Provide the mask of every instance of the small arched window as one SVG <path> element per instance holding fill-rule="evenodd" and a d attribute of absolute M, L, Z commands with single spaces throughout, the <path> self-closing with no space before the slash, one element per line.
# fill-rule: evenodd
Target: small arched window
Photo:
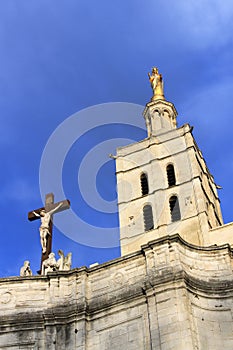
<path fill-rule="evenodd" d="M 170 163 L 167 167 L 167 175 L 168 183 L 169 187 L 174 186 L 176 184 L 176 180 L 175 175 L 174 166 L 171 164 Z"/>
<path fill-rule="evenodd" d="M 182 218 L 181 217 L 178 198 L 177 196 L 172 196 L 169 201 L 171 217 L 171 221 L 173 222 L 178 221 Z"/>
<path fill-rule="evenodd" d="M 148 182 L 147 175 L 144 173 L 142 173 L 140 178 L 141 184 L 141 191 L 142 195 L 147 195 L 149 192 Z"/>
<path fill-rule="evenodd" d="M 148 231 L 154 229 L 154 225 L 153 218 L 152 208 L 151 205 L 145 205 L 143 209 L 143 213 L 144 223 L 145 231 Z"/>

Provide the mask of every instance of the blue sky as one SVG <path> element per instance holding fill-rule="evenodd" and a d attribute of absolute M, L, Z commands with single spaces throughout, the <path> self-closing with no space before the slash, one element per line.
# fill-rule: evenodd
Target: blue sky
<path fill-rule="evenodd" d="M 0 235 L 0 276 L 18 275 L 24 260 L 30 260 L 34 274 L 40 265 L 39 222 L 27 222 L 27 212 L 41 206 L 39 178 L 41 157 L 47 142 L 56 128 L 70 116 L 88 107 L 111 102 L 123 102 L 144 105 L 152 98 L 147 74 L 153 65 L 158 66 L 164 77 L 166 98 L 175 104 L 178 114 L 178 125 L 189 123 L 194 126 L 194 134 L 216 182 L 224 188 L 219 192 L 225 222 L 232 222 L 233 215 L 231 210 L 233 166 L 232 148 L 233 140 L 232 122 L 233 60 L 233 6 L 232 1 L 146 0 L 109 1 L 59 0 L 9 0 L 0 2 L 0 105 L 1 117 L 0 139 L 1 169 L 0 175 L 1 187 L 0 203 L 1 207 Z M 63 176 L 65 195 L 70 198 L 73 210 L 85 222 L 93 227 L 112 228 L 118 225 L 117 213 L 100 213 L 92 208 L 82 199 L 77 179 L 80 162 L 86 154 L 103 141 L 112 138 L 126 138 L 140 140 L 146 136 L 143 131 L 133 127 L 109 126 L 93 129 L 72 145 L 64 163 Z M 69 238 L 55 229 L 53 249 L 56 253 L 61 247 L 66 253 L 73 251 L 73 267 L 88 265 L 96 261 L 100 263 L 119 256 L 119 247 L 106 249 L 86 246 Z M 114 161 L 107 159 L 96 175 L 96 186 L 101 197 L 106 201 L 113 201 L 116 197 Z M 77 226 L 77 232 L 85 238 L 85 232 Z M 86 174 L 87 180 L 91 172 L 90 167 Z M 55 193 L 56 200 L 63 200 Z M 90 186 L 82 183 L 83 188 Z M 95 121 L 95 114 L 90 114 Z"/>

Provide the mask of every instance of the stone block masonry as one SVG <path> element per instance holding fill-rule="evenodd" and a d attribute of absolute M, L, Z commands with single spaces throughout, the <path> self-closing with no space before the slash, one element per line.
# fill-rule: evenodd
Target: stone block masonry
<path fill-rule="evenodd" d="M 66 272 L 57 271 L 46 276 L 0 278 L 0 349 L 14 350 L 18 349 L 71 350 L 118 350 L 122 349 L 131 350 L 171 349 L 184 350 L 233 349 L 233 266 L 232 251 L 229 245 L 206 247 L 197 247 L 186 242 L 177 234 L 155 240 L 142 246 L 141 250 L 128 255 L 88 269 L 84 267 Z"/>

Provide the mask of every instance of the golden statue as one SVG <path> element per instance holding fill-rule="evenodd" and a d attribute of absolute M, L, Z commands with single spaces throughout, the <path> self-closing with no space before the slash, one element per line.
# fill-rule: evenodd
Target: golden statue
<path fill-rule="evenodd" d="M 152 70 L 152 74 L 148 73 L 148 74 L 152 89 L 153 89 L 153 94 L 154 94 L 151 100 L 154 101 L 152 100 L 160 99 L 164 99 L 163 84 L 162 74 L 159 74 L 158 69 L 157 67 L 153 67 Z"/>

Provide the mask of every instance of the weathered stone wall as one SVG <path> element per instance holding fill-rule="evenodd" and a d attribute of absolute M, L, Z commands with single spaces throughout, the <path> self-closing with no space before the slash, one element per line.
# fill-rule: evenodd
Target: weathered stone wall
<path fill-rule="evenodd" d="M 14 350 L 18 349 L 97 350 L 133 350 L 154 349 L 169 350 L 173 349 L 182 350 L 196 349 L 201 350 L 233 349 L 233 266 L 232 251 L 228 245 L 205 248 L 196 247 L 184 242 L 177 234 L 148 243 L 140 251 L 89 269 L 84 267 L 67 272 L 54 272 L 47 276 L 15 277 L 0 280 L 0 349 Z"/>

